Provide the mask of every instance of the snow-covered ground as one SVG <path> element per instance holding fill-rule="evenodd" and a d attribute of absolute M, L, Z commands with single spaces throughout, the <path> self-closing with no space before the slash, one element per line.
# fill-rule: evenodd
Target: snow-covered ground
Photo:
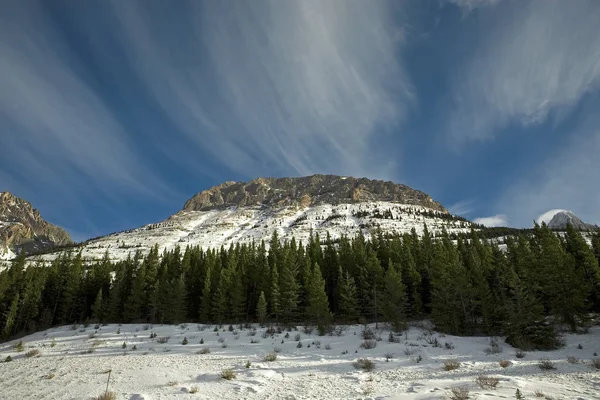
<path fill-rule="evenodd" d="M 449 232 L 469 232 L 470 223 L 414 214 L 425 211 L 440 213 L 424 207 L 387 202 L 371 202 L 364 203 L 331 205 L 327 204 L 303 208 L 288 206 L 275 208 L 271 207 L 233 207 L 222 210 L 180 212 L 162 222 L 123 232 L 113 234 L 87 242 L 83 247 L 83 257 L 92 260 L 100 259 L 108 251 L 111 259 L 124 259 L 129 254 L 138 250 L 145 254 L 157 243 L 161 249 L 171 249 L 177 246 L 198 245 L 205 249 L 210 248 L 228 247 L 230 244 L 269 241 L 273 232 L 277 231 L 281 239 L 307 242 L 311 231 L 324 239 L 328 231 L 333 240 L 345 235 L 356 236 L 361 230 L 367 238 L 379 227 L 386 233 L 409 233 L 414 227 L 418 234 L 422 232 L 425 223 L 432 233 L 440 232 L 444 226 Z M 55 258 L 57 254 L 46 254 L 32 259 L 51 260 Z M 392 219 L 380 218 L 387 210 L 392 214 Z"/>
<path fill-rule="evenodd" d="M 600 327 L 595 327 L 587 335 L 567 335 L 565 348 L 550 352 L 530 352 L 520 359 L 515 357 L 515 349 L 503 343 L 500 354 L 485 354 L 491 339 L 486 337 L 456 337 L 437 334 L 430 336 L 422 329 L 413 326 L 405 335 L 398 336 L 399 343 L 388 343 L 388 331 L 383 330 L 375 348 L 367 350 L 360 347 L 362 326 L 350 326 L 343 336 L 318 336 L 300 330 L 264 336 L 265 328 L 250 329 L 220 330 L 216 333 L 211 326 L 191 324 L 179 326 L 145 326 L 141 324 L 116 326 L 59 327 L 22 338 L 24 350 L 18 353 L 14 347 L 18 340 L 0 345 L 0 356 L 2 360 L 11 355 L 13 362 L 0 362 L 0 399 L 88 399 L 103 393 L 110 369 L 110 388 L 121 400 L 164 399 L 353 399 L 361 398 L 416 399 L 443 399 L 453 387 L 467 388 L 473 398 L 515 398 L 516 388 L 528 399 L 546 396 L 553 399 L 600 399 L 600 370 L 593 368 L 590 363 L 594 353 L 600 353 Z M 500 380 L 496 389 L 478 387 L 475 379 L 481 375 L 496 377 Z M 370 372 L 354 369 L 353 362 L 360 358 L 367 358 L 375 362 L 375 369 Z M 546 356 L 557 369 L 546 372 L 538 367 L 538 362 Z M 456 370 L 444 371 L 444 361 L 454 360 L 461 364 Z M 237 375 L 233 380 L 221 379 L 220 373 L 229 368 Z M 279 349 L 276 361 L 264 361 L 264 356 Z M 28 358 L 25 353 L 38 349 L 39 355 Z M 498 363 L 502 360 L 510 361 L 511 365 L 503 369 Z M 436 337 L 442 347 L 432 347 L 432 337 Z M 301 348 L 297 347 L 296 335 L 300 335 Z M 210 354 L 200 354 L 201 349 L 210 349 Z M 167 337 L 169 342 L 159 344 L 159 339 Z M 568 356 L 576 357 L 573 364 L 567 361 Z M 157 338 L 150 339 L 151 332 L 157 333 Z M 185 337 L 188 345 L 181 344 Z"/>

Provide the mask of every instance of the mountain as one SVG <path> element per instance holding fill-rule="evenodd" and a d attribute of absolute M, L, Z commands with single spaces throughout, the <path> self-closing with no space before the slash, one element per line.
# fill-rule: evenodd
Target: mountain
<path fill-rule="evenodd" d="M 197 245 L 205 249 L 247 243 L 264 241 L 268 243 L 274 231 L 282 241 L 294 239 L 306 243 L 311 234 L 318 234 L 323 241 L 328 233 L 334 241 L 343 235 L 354 236 L 361 232 L 368 238 L 380 228 L 383 232 L 400 234 L 409 233 L 413 228 L 421 234 L 425 223 L 431 232 L 436 233 L 445 228 L 450 232 L 464 232 L 470 229 L 471 223 L 451 214 L 439 203 L 423 192 L 393 182 L 329 175 L 314 175 L 309 177 L 291 178 L 260 178 L 247 182 L 227 182 L 196 194 L 186 202 L 181 211 L 161 222 L 87 241 L 79 247 L 84 257 L 90 259 L 100 259 L 107 250 L 112 259 L 122 259 L 132 252 L 139 250 L 146 254 L 155 243 L 162 249 L 171 249 L 176 246 Z M 50 260 L 57 254 L 47 254 L 36 258 Z"/>
<path fill-rule="evenodd" d="M 446 209 L 439 203 L 432 200 L 430 196 L 420 191 L 390 181 L 372 180 L 364 178 L 343 177 L 332 175 L 315 175 L 307 177 L 291 178 L 259 178 L 247 183 L 243 182 L 227 182 L 195 195 L 184 205 L 184 211 L 201 211 L 234 206 L 240 207 L 261 205 L 272 206 L 301 206 L 306 207 L 327 204 L 352 204 L 379 201 L 418 205 L 434 210 L 447 213 Z"/>
<path fill-rule="evenodd" d="M 72 242 L 67 232 L 60 228 L 45 221 L 40 215 L 38 210 L 34 209 L 30 203 L 7 192 L 0 192 L 0 259 L 8 259 L 23 251 L 28 253 L 34 251 L 46 250 L 59 245 L 65 245 Z"/>
<path fill-rule="evenodd" d="M 547 224 L 550 229 L 555 230 L 566 230 L 567 225 L 570 224 L 577 230 L 584 231 L 589 231 L 594 230 L 598 228 L 598 226 L 586 223 L 585 223 L 573 213 L 565 210 L 562 210 L 557 212 Z"/>

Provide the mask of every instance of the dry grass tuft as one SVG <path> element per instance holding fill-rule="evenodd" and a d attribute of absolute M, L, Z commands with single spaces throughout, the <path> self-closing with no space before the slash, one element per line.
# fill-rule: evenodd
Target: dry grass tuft
<path fill-rule="evenodd" d="M 199 354 L 208 354 L 210 353 L 210 349 L 207 347 L 205 347 L 201 349 L 196 353 Z"/>
<path fill-rule="evenodd" d="M 538 363 L 538 367 L 541 369 L 546 371 L 555 370 L 556 368 L 555 364 L 546 357 L 543 357 Z"/>
<path fill-rule="evenodd" d="M 450 371 L 458 369 L 460 367 L 460 363 L 458 361 L 454 360 L 448 360 L 444 362 L 444 366 L 443 367 L 445 371 Z"/>
<path fill-rule="evenodd" d="M 498 385 L 500 380 L 496 377 L 489 376 L 483 375 L 481 375 L 476 378 L 476 383 L 483 389 L 495 389 Z"/>
<path fill-rule="evenodd" d="M 38 349 L 34 349 L 27 352 L 25 355 L 26 358 L 30 358 L 38 356 L 41 354 L 39 350 Z"/>
<path fill-rule="evenodd" d="M 222 379 L 228 380 L 232 380 L 236 378 L 237 375 L 235 373 L 232 369 L 226 369 L 222 370 L 220 375 Z"/>
<path fill-rule="evenodd" d="M 116 400 L 116 393 L 112 392 L 105 392 L 105 393 L 94 398 L 94 400 Z"/>
<path fill-rule="evenodd" d="M 375 368 L 375 364 L 374 362 L 370 360 L 365 358 L 361 358 L 354 362 L 353 365 L 355 369 L 361 369 L 368 372 L 373 371 Z"/>
<path fill-rule="evenodd" d="M 451 400 L 466 400 L 470 399 L 470 392 L 468 388 L 464 387 L 452 387 L 447 395 L 448 399 Z"/>
<path fill-rule="evenodd" d="M 364 340 L 360 345 L 361 348 L 366 349 L 374 349 L 377 345 L 377 341 L 372 339 L 368 339 L 370 340 Z"/>
<path fill-rule="evenodd" d="M 507 368 L 512 365 L 512 362 L 508 360 L 501 360 L 500 362 L 499 360 L 499 365 L 503 368 Z"/>
<path fill-rule="evenodd" d="M 169 381 L 168 383 L 167 381 L 167 386 L 172 386 L 170 387 L 178 385 L 178 382 L 176 381 Z"/>
<path fill-rule="evenodd" d="M 269 352 L 271 353 L 267 353 L 263 358 L 263 361 L 268 362 L 272 362 L 276 360 L 277 358 L 277 353 L 273 352 Z"/>

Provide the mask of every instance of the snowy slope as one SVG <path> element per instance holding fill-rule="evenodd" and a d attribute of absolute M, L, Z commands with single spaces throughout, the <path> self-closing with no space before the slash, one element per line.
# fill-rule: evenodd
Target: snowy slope
<path fill-rule="evenodd" d="M 92 240 L 82 246 L 84 259 L 100 259 L 107 250 L 112 259 L 122 259 L 132 252 L 138 250 L 147 253 L 153 245 L 158 244 L 161 249 L 171 249 L 177 246 L 198 245 L 204 248 L 216 248 L 233 244 L 268 241 L 275 230 L 282 240 L 294 238 L 305 243 L 309 237 L 311 230 L 324 240 L 328 232 L 334 240 L 344 235 L 356 236 L 361 230 L 367 238 L 379 227 L 385 232 L 394 233 L 408 233 L 414 228 L 418 233 L 422 232 L 425 222 L 431 232 L 440 232 L 444 226 L 450 232 L 461 232 L 469 230 L 469 222 L 451 221 L 440 217 L 448 215 L 421 206 L 384 202 L 362 203 L 332 205 L 326 204 L 309 207 L 260 207 L 235 207 L 205 211 L 182 211 L 162 222 Z M 55 253 L 34 257 L 34 259 L 49 260 L 56 258 Z M 433 212 L 437 216 L 416 215 L 420 212 Z"/>
<path fill-rule="evenodd" d="M 0 248 L 0 260 L 10 260 L 17 256 L 14 254 L 9 248 Z"/>
<path fill-rule="evenodd" d="M 468 388 L 471 399 L 514 399 L 517 388 L 528 399 L 600 399 L 600 371 L 590 364 L 600 350 L 600 327 L 593 327 L 588 335 L 567 335 L 565 348 L 549 352 L 528 352 L 523 359 L 515 357 L 515 349 L 503 343 L 499 354 L 485 354 L 491 338 L 484 337 L 455 337 L 429 332 L 416 327 L 397 337 L 400 343 L 388 343 L 388 330 L 379 331 L 381 339 L 375 348 L 367 350 L 360 347 L 362 326 L 351 326 L 340 336 L 319 336 L 291 328 L 291 332 L 265 334 L 266 329 L 255 326 L 244 329 L 238 327 L 232 332 L 223 329 L 215 332 L 211 326 L 191 324 L 176 326 L 133 325 L 90 327 L 58 327 L 22 338 L 24 350 L 20 353 L 14 347 L 19 339 L 0 345 L 0 361 L 11 355 L 13 362 L 0 362 L 0 399 L 62 399 L 87 400 L 104 392 L 108 376 L 107 371 L 111 370 L 109 390 L 115 392 L 117 400 L 234 399 L 443 399 L 453 387 Z M 496 388 L 481 388 L 475 381 L 480 374 L 495 377 L 499 380 Z M 372 373 L 355 369 L 353 362 L 360 358 L 368 358 L 376 364 Z M 539 368 L 538 363 L 545 356 L 554 364 L 555 370 L 545 371 Z M 458 370 L 446 371 L 442 366 L 451 359 L 460 363 Z M 220 379 L 220 372 L 230 368 L 237 376 L 231 380 Z M 264 362 L 264 355 L 278 348 L 276 361 Z M 426 339 L 436 337 L 442 346 L 435 347 Z M 40 352 L 30 359 L 24 355 L 34 349 Z M 499 365 L 500 360 L 510 361 L 505 369 Z M 209 349 L 209 354 L 199 354 L 200 349 Z M 300 336 L 301 348 L 297 347 L 296 335 Z M 166 343 L 159 343 L 159 338 L 169 338 Z M 158 333 L 158 337 L 151 339 L 150 332 Z M 188 345 L 181 344 L 185 337 Z"/>

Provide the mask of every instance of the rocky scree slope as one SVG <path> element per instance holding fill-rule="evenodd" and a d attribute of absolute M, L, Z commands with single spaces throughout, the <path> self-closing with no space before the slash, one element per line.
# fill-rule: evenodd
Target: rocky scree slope
<path fill-rule="evenodd" d="M 30 203 L 7 192 L 0 192 L 0 259 L 6 259 L 11 258 L 22 251 L 29 252 L 44 250 L 60 245 L 72 243 L 71 239 L 68 233 L 62 229 L 45 221 L 40 215 L 39 210 L 34 209 Z"/>

